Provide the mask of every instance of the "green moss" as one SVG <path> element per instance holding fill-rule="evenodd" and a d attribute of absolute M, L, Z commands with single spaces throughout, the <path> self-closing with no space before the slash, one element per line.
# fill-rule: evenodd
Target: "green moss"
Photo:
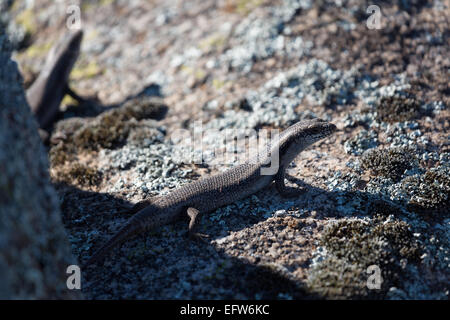
<path fill-rule="evenodd" d="M 449 214 L 450 200 L 450 168 L 447 166 L 438 166 L 440 167 L 430 169 L 420 176 L 412 176 L 404 179 L 402 182 L 403 187 L 405 191 L 413 195 L 409 201 L 408 206 L 409 210 L 422 214 Z"/>
<path fill-rule="evenodd" d="M 46 56 L 50 50 L 52 46 L 52 42 L 47 42 L 45 43 L 32 45 L 24 51 L 20 53 L 19 52 L 19 57 L 25 56 L 28 58 L 34 58 L 39 57 Z"/>
<path fill-rule="evenodd" d="M 101 6 L 107 6 L 115 2 L 115 0 L 101 0 L 100 3 Z"/>
<path fill-rule="evenodd" d="M 83 149 L 96 150 L 100 147 L 112 149 L 125 141 L 133 125 L 129 124 L 125 119 L 125 115 L 121 114 L 117 117 L 115 113 L 106 111 L 96 123 L 82 128 L 76 132 L 73 138 L 73 143 L 79 148 Z"/>
<path fill-rule="evenodd" d="M 102 180 L 102 173 L 95 169 L 80 164 L 76 164 L 72 166 L 66 171 L 64 171 L 59 174 L 57 179 L 61 182 L 64 182 L 70 184 L 76 184 L 84 186 L 96 186 L 100 184 Z"/>
<path fill-rule="evenodd" d="M 36 21 L 35 18 L 35 14 L 32 9 L 26 9 L 21 12 L 16 16 L 15 21 L 18 25 L 22 26 L 27 34 L 30 35 L 35 33 L 37 29 Z"/>
<path fill-rule="evenodd" d="M 419 245 L 413 236 L 409 226 L 406 222 L 398 220 L 389 220 L 382 216 L 375 216 L 372 221 L 354 220 L 342 220 L 329 225 L 324 231 L 320 243 L 327 251 L 325 258 L 312 268 L 307 282 L 312 291 L 328 298 L 383 298 L 389 288 L 393 286 L 401 287 L 404 272 L 403 267 L 406 263 L 415 263 L 419 261 L 420 251 Z M 373 264 L 380 268 L 383 281 L 379 290 L 371 290 L 367 288 L 368 275 L 366 269 Z"/>
<path fill-rule="evenodd" d="M 236 0 L 235 3 L 236 12 L 240 14 L 245 15 L 249 14 L 251 11 L 260 6 L 263 2 L 262 0 Z"/>
<path fill-rule="evenodd" d="M 137 98 L 127 101 L 121 108 L 112 110 L 114 114 L 114 111 L 117 115 L 124 114 L 126 120 L 133 118 L 137 120 L 152 119 L 160 120 L 164 118 L 168 110 L 167 106 L 158 98 L 144 97 L 146 98 Z"/>
<path fill-rule="evenodd" d="M 109 6 L 112 4 L 114 4 L 118 1 L 114 0 L 97 0 L 93 1 L 92 0 L 88 1 L 83 1 L 81 2 L 81 6 L 82 12 L 85 12 L 90 10 L 97 9 L 100 7 Z"/>
<path fill-rule="evenodd" d="M 413 120 L 420 116 L 420 103 L 416 100 L 414 96 L 409 95 L 406 97 L 397 97 L 399 96 L 385 97 L 381 98 L 379 102 L 376 107 L 377 115 L 378 120 L 390 123 Z"/>
<path fill-rule="evenodd" d="M 53 135 L 51 141 L 56 144 L 50 149 L 51 173 L 52 179 L 58 182 L 62 182 L 73 185 L 80 185 L 86 187 L 98 186 L 102 181 L 102 173 L 97 170 L 78 163 L 78 158 L 85 157 L 89 158 L 95 156 L 96 151 L 102 148 L 115 148 L 125 143 L 132 129 L 140 127 L 138 121 L 149 119 L 159 119 L 163 118 L 167 111 L 167 106 L 159 99 L 144 97 L 140 97 L 131 100 L 125 103 L 120 107 L 108 110 L 102 113 L 95 118 L 72 118 L 59 122 Z"/>
<path fill-rule="evenodd" d="M 137 125 L 137 120 L 154 119 L 161 120 L 167 112 L 168 108 L 160 99 L 148 97 L 142 97 L 130 100 L 120 107 L 104 112 L 92 120 L 77 118 L 72 118 L 58 123 L 55 132 L 56 134 L 65 137 L 51 148 L 49 154 L 52 168 L 76 161 L 78 154 L 82 151 L 96 151 L 101 148 L 105 148 L 112 149 L 123 145 L 126 141 L 130 133 Z"/>
<path fill-rule="evenodd" d="M 200 69 L 195 69 L 189 66 L 183 65 L 181 67 L 182 72 L 189 75 L 192 75 L 198 80 L 204 79 L 207 75 L 207 74 L 204 70 Z"/>
<path fill-rule="evenodd" d="M 104 70 L 100 68 L 96 61 L 91 61 L 87 64 L 79 66 L 75 66 L 71 73 L 70 78 L 75 80 L 86 79 L 92 78 L 103 73 L 105 71 Z"/>
<path fill-rule="evenodd" d="M 87 12 L 91 10 L 91 9 L 95 9 L 96 8 L 96 4 L 90 1 L 83 1 L 81 4 L 81 12 Z"/>
<path fill-rule="evenodd" d="M 226 81 L 219 79 L 213 79 L 212 82 L 212 87 L 213 85 L 214 89 L 219 90 L 223 88 L 225 86 L 230 84 L 231 83 L 230 81 Z"/>
<path fill-rule="evenodd" d="M 91 150 L 96 150 L 100 147 L 112 149 L 124 144 L 130 132 L 136 125 L 136 120 L 151 119 L 162 119 L 169 108 L 158 99 L 150 98 L 136 98 L 127 102 L 121 107 L 110 110 L 103 113 L 92 123 L 81 128 L 73 135 L 73 143 L 79 148 Z"/>
<path fill-rule="evenodd" d="M 51 165 L 52 168 L 63 165 L 67 162 L 72 162 L 75 158 L 76 149 L 71 145 L 69 145 L 61 142 L 51 148 L 49 152 L 49 158 Z"/>
<path fill-rule="evenodd" d="M 203 50 L 217 50 L 224 47 L 226 43 L 226 37 L 220 33 L 216 33 L 203 40 L 199 43 L 199 47 Z"/>
<path fill-rule="evenodd" d="M 369 170 L 376 175 L 380 175 L 384 177 L 390 178 L 395 182 L 399 181 L 405 171 L 411 169 L 418 164 L 418 163 L 416 158 L 411 149 L 400 147 L 399 148 L 379 149 L 373 149 L 364 154 L 361 160 L 361 167 L 365 170 Z"/>
<path fill-rule="evenodd" d="M 328 256 L 318 265 L 314 267 L 308 278 L 307 283 L 310 293 L 318 295 L 323 298 L 340 299 L 352 298 L 356 297 L 361 298 L 368 294 L 365 282 L 367 275 L 361 267 L 357 265 L 348 264 L 345 260 L 339 259 L 333 256 Z"/>
<path fill-rule="evenodd" d="M 51 139 L 54 145 L 51 148 L 49 152 L 49 157 L 52 168 L 66 164 L 66 162 L 73 162 L 76 160 L 77 150 L 76 146 L 73 143 L 73 133 L 80 129 L 85 125 L 85 120 L 81 118 L 71 118 L 64 121 L 57 123 L 56 126 L 55 132 L 62 133 L 63 139 L 55 139 L 55 135 Z M 57 144 L 55 140 L 60 140 Z"/>
<path fill-rule="evenodd" d="M 71 96 L 67 94 L 66 94 L 61 102 L 61 105 L 70 106 L 77 106 L 81 103 L 79 101 L 75 99 Z"/>

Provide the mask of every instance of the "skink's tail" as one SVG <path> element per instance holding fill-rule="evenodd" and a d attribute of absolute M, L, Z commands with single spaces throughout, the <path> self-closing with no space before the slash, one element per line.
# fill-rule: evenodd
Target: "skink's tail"
<path fill-rule="evenodd" d="M 117 246 L 123 242 L 140 233 L 144 231 L 144 227 L 143 224 L 136 221 L 138 217 L 135 217 L 139 214 L 137 214 L 129 219 L 127 223 L 114 235 L 99 249 L 82 265 L 82 269 L 90 265 L 94 264 L 102 259 L 112 248 Z"/>

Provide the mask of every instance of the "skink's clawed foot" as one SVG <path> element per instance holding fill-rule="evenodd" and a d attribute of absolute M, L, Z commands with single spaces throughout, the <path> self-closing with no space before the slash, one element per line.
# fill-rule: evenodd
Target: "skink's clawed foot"
<path fill-rule="evenodd" d="M 194 231 L 198 224 L 200 219 L 200 211 L 192 207 L 187 208 L 187 213 L 190 219 L 189 228 L 189 238 L 193 240 L 200 240 L 205 243 L 207 243 L 206 239 L 210 236 L 209 235 L 198 233 Z"/>
<path fill-rule="evenodd" d="M 189 237 L 191 240 L 200 241 L 206 243 L 208 243 L 208 238 L 209 240 L 210 236 L 206 234 L 204 234 L 193 232 L 189 232 Z"/>
<path fill-rule="evenodd" d="M 285 179 L 286 179 L 291 182 L 295 182 L 299 180 L 298 178 L 290 174 L 286 173 L 285 174 Z"/>

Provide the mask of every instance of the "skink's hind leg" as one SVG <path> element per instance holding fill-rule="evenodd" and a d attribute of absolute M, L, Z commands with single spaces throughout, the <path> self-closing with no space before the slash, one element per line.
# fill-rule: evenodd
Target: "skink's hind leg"
<path fill-rule="evenodd" d="M 192 207 L 187 208 L 187 213 L 190 219 L 188 233 L 189 231 L 189 236 L 191 239 L 198 240 L 206 241 L 206 240 L 209 236 L 205 234 L 201 234 L 194 231 L 198 225 L 200 218 L 200 211 Z"/>
<path fill-rule="evenodd" d="M 275 185 L 277 190 L 281 196 L 287 198 L 296 197 L 302 194 L 306 191 L 306 188 L 302 187 L 289 187 L 285 185 L 285 179 L 286 169 L 284 166 L 279 169 L 279 171 L 275 177 Z"/>

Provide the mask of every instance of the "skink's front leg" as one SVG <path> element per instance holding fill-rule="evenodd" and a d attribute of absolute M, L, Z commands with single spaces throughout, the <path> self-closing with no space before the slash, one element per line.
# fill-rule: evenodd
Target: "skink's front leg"
<path fill-rule="evenodd" d="M 208 238 L 209 236 L 205 234 L 202 234 L 195 232 L 195 229 L 198 225 L 200 218 L 200 211 L 192 207 L 187 208 L 187 213 L 190 219 L 189 226 L 189 230 L 188 230 L 190 239 L 199 240 L 205 241 L 205 238 Z"/>
<path fill-rule="evenodd" d="M 285 186 L 285 177 L 286 169 L 283 165 L 282 167 L 280 167 L 278 172 L 276 176 L 275 177 L 275 185 L 277 190 L 282 197 L 288 198 L 292 197 L 296 197 L 302 194 L 306 191 L 306 188 L 302 187 L 297 187 L 297 188 Z"/>

